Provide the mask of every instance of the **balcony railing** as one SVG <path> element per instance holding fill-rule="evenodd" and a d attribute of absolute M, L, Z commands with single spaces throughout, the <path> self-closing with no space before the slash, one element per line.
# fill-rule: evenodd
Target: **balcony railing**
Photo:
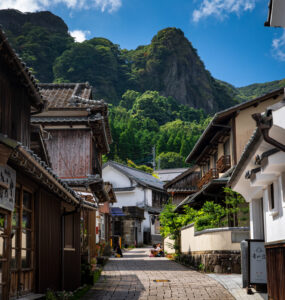
<path fill-rule="evenodd" d="M 230 155 L 224 155 L 220 157 L 217 162 L 216 166 L 218 173 L 223 173 L 228 170 L 231 166 L 231 159 Z"/>
<path fill-rule="evenodd" d="M 197 185 L 200 190 L 202 187 L 213 179 L 215 179 L 219 177 L 218 172 L 216 168 L 212 168 L 214 169 L 210 169 L 199 181 Z"/>

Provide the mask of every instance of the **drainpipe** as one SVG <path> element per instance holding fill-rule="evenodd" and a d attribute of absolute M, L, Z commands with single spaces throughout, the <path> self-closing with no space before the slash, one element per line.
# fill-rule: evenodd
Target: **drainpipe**
<path fill-rule="evenodd" d="M 264 121 L 260 113 L 256 113 L 258 114 L 253 114 L 252 117 L 256 122 L 257 126 L 261 132 L 262 135 L 265 141 L 270 144 L 282 151 L 285 152 L 285 145 L 270 137 L 269 135 L 269 131 L 272 125 L 272 121 L 271 124 L 268 124 L 265 119 Z"/>

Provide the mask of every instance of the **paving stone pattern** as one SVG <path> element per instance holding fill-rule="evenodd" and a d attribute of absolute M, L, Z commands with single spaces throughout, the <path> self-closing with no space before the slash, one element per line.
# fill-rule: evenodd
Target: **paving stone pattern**
<path fill-rule="evenodd" d="M 169 260 L 165 258 L 152 258 L 148 257 L 149 249 L 143 248 L 138 248 L 124 253 L 124 258 L 111 258 L 105 267 L 100 279 L 90 290 L 83 299 L 86 300 L 150 300 L 177 300 L 181 299 L 188 300 L 196 299 L 205 300 L 234 300 L 233 296 L 219 283 L 214 279 Z M 154 282 L 154 280 L 171 280 L 168 282 Z"/>
<path fill-rule="evenodd" d="M 226 289 L 230 291 L 230 293 L 234 296 L 236 300 L 267 300 L 268 298 L 267 294 L 260 293 L 254 292 L 254 294 L 253 295 L 249 295 L 246 293 L 246 289 L 242 289 L 242 280 L 241 275 L 237 274 L 208 274 L 208 276 L 220 282 Z"/>

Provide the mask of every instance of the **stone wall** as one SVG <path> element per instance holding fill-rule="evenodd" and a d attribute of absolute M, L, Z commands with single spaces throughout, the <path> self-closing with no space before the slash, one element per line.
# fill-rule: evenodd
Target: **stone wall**
<path fill-rule="evenodd" d="M 249 238 L 249 227 L 231 227 L 207 229 L 202 231 L 195 231 L 194 224 L 191 224 L 181 229 L 181 255 L 176 259 L 182 263 L 188 265 L 206 272 L 225 273 L 241 273 L 241 259 L 240 242 L 245 239 Z"/>
<path fill-rule="evenodd" d="M 186 254 L 181 254 L 178 258 L 177 256 L 177 261 L 185 265 L 193 267 L 202 271 L 208 272 L 221 273 L 236 273 L 241 274 L 241 255 L 240 251 L 236 251 L 232 250 L 233 251 L 213 251 L 193 252 Z"/>

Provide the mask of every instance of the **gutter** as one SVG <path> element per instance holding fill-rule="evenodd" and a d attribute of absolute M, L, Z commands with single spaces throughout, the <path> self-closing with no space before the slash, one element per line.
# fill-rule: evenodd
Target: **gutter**
<path fill-rule="evenodd" d="M 253 114 L 252 117 L 256 122 L 256 124 L 262 135 L 265 141 L 271 145 L 272 145 L 282 151 L 285 152 L 285 145 L 281 143 L 269 136 L 269 130 L 271 129 L 272 125 L 272 119 L 262 117 L 260 113 L 256 113 L 258 114 Z"/>

